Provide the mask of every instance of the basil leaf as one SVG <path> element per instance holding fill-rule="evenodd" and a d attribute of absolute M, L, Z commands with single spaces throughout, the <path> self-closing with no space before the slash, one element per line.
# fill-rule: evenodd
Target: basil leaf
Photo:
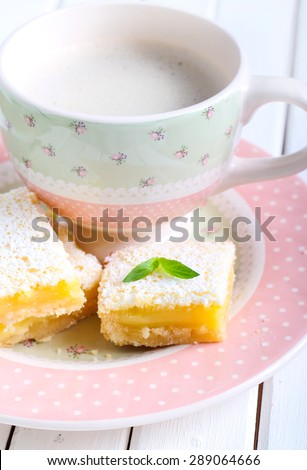
<path fill-rule="evenodd" d="M 139 264 L 133 268 L 123 280 L 123 282 L 131 282 L 139 280 L 145 277 L 150 274 L 156 269 L 158 268 L 159 264 L 159 260 L 156 256 L 155 258 L 151 258 L 144 262 Z"/>
<path fill-rule="evenodd" d="M 173 260 L 161 257 L 159 260 L 160 265 L 164 270 L 166 272 L 174 277 L 180 278 L 183 279 L 190 279 L 199 276 L 199 273 L 198 273 L 182 263 L 176 260 Z"/>

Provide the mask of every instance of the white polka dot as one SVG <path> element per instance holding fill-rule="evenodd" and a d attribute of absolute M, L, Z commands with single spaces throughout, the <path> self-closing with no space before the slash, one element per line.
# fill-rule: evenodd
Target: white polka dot
<path fill-rule="evenodd" d="M 291 291 L 294 293 L 296 293 L 300 290 L 298 288 L 294 287 L 292 289 L 291 287 Z"/>
<path fill-rule="evenodd" d="M 244 344 L 240 346 L 240 349 L 243 350 L 247 350 L 248 348 L 249 347 L 245 344 Z"/>
<path fill-rule="evenodd" d="M 275 188 L 274 187 L 273 192 L 276 194 L 280 193 L 280 189 L 279 188 Z"/>
<path fill-rule="evenodd" d="M 243 363 L 245 362 L 241 359 L 240 359 L 236 361 L 236 364 L 241 365 L 245 364 Z"/>
<path fill-rule="evenodd" d="M 286 205 L 286 210 L 289 212 L 293 211 L 293 206 L 289 205 L 287 207 Z"/>
<path fill-rule="evenodd" d="M 47 379 L 52 378 L 52 374 L 51 373 L 48 373 L 44 374 L 44 377 L 47 378 Z"/>
<path fill-rule="evenodd" d="M 20 374 L 21 370 L 20 368 L 16 368 L 15 367 L 14 372 L 18 374 L 19 372 Z"/>
<path fill-rule="evenodd" d="M 83 393 L 77 392 L 76 394 L 75 392 L 75 397 L 78 398 L 82 398 L 83 397 Z"/>
<path fill-rule="evenodd" d="M 183 377 L 184 379 L 189 380 L 191 377 L 191 375 L 189 374 L 184 374 Z"/>
<path fill-rule="evenodd" d="M 57 407 L 61 405 L 61 402 L 59 401 L 54 401 L 53 405 L 54 403 L 54 407 L 55 405 Z"/>
<path fill-rule="evenodd" d="M 272 206 L 276 206 L 277 204 L 278 203 L 274 200 L 272 200 L 268 203 Z"/>
<path fill-rule="evenodd" d="M 115 390 L 111 393 L 115 396 L 118 396 L 122 393 L 118 390 Z"/>
<path fill-rule="evenodd" d="M 284 327 L 288 327 L 290 325 L 289 322 L 283 322 L 282 325 Z"/>
<path fill-rule="evenodd" d="M 178 360 L 176 359 L 171 359 L 170 362 L 172 364 L 177 364 L 178 362 Z"/>
<path fill-rule="evenodd" d="M 65 384 L 63 383 L 59 383 L 57 386 L 57 388 L 62 389 L 64 389 L 65 388 Z"/>
<path fill-rule="evenodd" d="M 209 375 L 205 378 L 209 381 L 211 381 L 215 378 L 211 375 Z"/>
<path fill-rule="evenodd" d="M 197 367 L 199 364 L 199 362 L 195 361 L 194 361 L 190 364 L 194 367 Z"/>
<path fill-rule="evenodd" d="M 292 237 L 288 237 L 284 240 L 287 242 L 292 243 L 293 242 L 293 238 Z"/>
<path fill-rule="evenodd" d="M 305 305 L 305 301 L 301 300 L 296 303 L 300 306 L 304 306 Z"/>
<path fill-rule="evenodd" d="M 283 338 L 287 341 L 291 341 L 292 340 L 292 336 L 288 336 L 290 335 L 284 337 L 286 338 Z"/>
<path fill-rule="evenodd" d="M 284 313 L 288 310 L 286 308 L 282 307 L 283 308 L 279 308 L 279 312 L 282 313 Z"/>
<path fill-rule="evenodd" d="M 205 393 L 204 389 L 197 389 L 197 394 L 201 395 Z"/>
<path fill-rule="evenodd" d="M 274 247 L 273 250 L 273 252 L 277 253 L 280 252 L 280 247 Z"/>
<path fill-rule="evenodd" d="M 178 393 L 179 391 L 179 389 L 175 387 L 170 390 L 174 393 Z"/>
<path fill-rule="evenodd" d="M 287 282 L 288 280 L 289 282 L 290 278 L 289 276 L 285 276 L 281 279 L 283 279 L 283 281 Z"/>
<path fill-rule="evenodd" d="M 46 394 L 46 392 L 44 391 L 40 391 L 36 394 L 39 396 L 45 396 Z"/>
<path fill-rule="evenodd" d="M 135 380 L 133 379 L 128 379 L 127 382 L 129 384 L 134 384 L 135 382 Z"/>
<path fill-rule="evenodd" d="M 276 301 L 278 301 L 282 298 L 278 295 L 274 295 L 276 296 L 273 296 L 273 300 Z"/>
<path fill-rule="evenodd" d="M 78 375 L 77 378 L 77 380 L 81 380 L 80 381 L 84 379 L 84 375 Z"/>
<path fill-rule="evenodd" d="M 160 372 L 160 374 L 162 377 L 166 377 L 168 374 L 169 373 L 165 371 L 161 371 L 163 372 Z"/>
<path fill-rule="evenodd" d="M 146 373 L 148 370 L 148 368 L 146 367 L 142 367 L 140 370 L 141 372 Z"/>
<path fill-rule="evenodd" d="M 307 314 L 304 314 L 303 317 L 305 319 L 307 319 Z"/>
<path fill-rule="evenodd" d="M 289 256 L 284 259 L 288 262 L 292 262 L 293 261 L 293 257 L 291 257 Z"/>
<path fill-rule="evenodd" d="M 5 383 L 2 387 L 3 390 L 9 390 L 10 389 L 10 385 L 6 384 Z"/>
<path fill-rule="evenodd" d="M 271 289 L 275 286 L 271 283 L 267 283 L 269 284 L 266 284 L 266 287 L 269 289 Z"/>
<path fill-rule="evenodd" d="M 35 414 L 39 412 L 39 409 L 37 408 L 33 408 L 32 407 L 31 412 Z"/>
<path fill-rule="evenodd" d="M 140 401 L 141 399 L 141 397 L 139 396 L 134 396 L 133 400 L 134 398 L 134 401 Z"/>
<path fill-rule="evenodd" d="M 246 337 L 247 336 L 247 332 L 245 331 L 244 331 L 239 334 L 243 337 Z"/>
<path fill-rule="evenodd" d="M 294 194 L 291 194 L 291 198 L 294 199 L 298 199 L 299 197 L 300 196 L 296 193 L 292 193 Z"/>
<path fill-rule="evenodd" d="M 268 356 L 261 356 L 261 360 L 264 361 L 268 360 Z"/>
<path fill-rule="evenodd" d="M 233 379 L 238 379 L 239 375 L 237 374 L 232 374 L 231 377 Z"/>
<path fill-rule="evenodd" d="M 16 396 L 14 399 L 14 401 L 19 402 L 23 399 L 19 396 Z"/>
<path fill-rule="evenodd" d="M 240 321 L 241 324 L 245 324 L 247 322 L 246 318 L 241 318 Z"/>
<path fill-rule="evenodd" d="M 115 378 L 116 376 L 116 374 L 114 373 L 109 373 L 109 377 L 111 378 Z"/>
<path fill-rule="evenodd" d="M 221 353 L 225 352 L 225 348 L 221 347 L 219 347 L 218 350 L 218 352 L 222 352 Z"/>
<path fill-rule="evenodd" d="M 262 346 L 265 347 L 267 347 L 271 344 L 267 341 L 263 341 L 265 342 L 262 342 Z"/>
<path fill-rule="evenodd" d="M 26 380 L 25 379 L 23 383 L 26 385 L 27 385 L 31 384 L 31 380 L 27 379 Z"/>
<path fill-rule="evenodd" d="M 222 362 L 220 361 L 215 361 L 214 364 L 216 366 L 221 366 Z"/>
<path fill-rule="evenodd" d="M 93 388 L 97 389 L 100 388 L 101 385 L 98 383 L 94 383 L 93 386 Z"/>
<path fill-rule="evenodd" d="M 202 353 L 204 352 L 204 348 L 197 348 L 197 352 Z"/>
<path fill-rule="evenodd" d="M 95 405 L 93 406 L 99 406 L 103 403 L 101 401 L 97 400 L 96 401 L 95 400 L 93 404 Z"/>
<path fill-rule="evenodd" d="M 76 416 L 80 416 L 81 415 L 81 411 L 79 410 L 75 410 L 73 414 Z"/>
<path fill-rule="evenodd" d="M 267 327 L 262 327 L 262 331 L 265 333 L 269 331 L 269 328 Z"/>
<path fill-rule="evenodd" d="M 305 267 L 301 266 L 299 268 L 298 266 L 298 271 L 301 272 L 305 272 Z"/>
<path fill-rule="evenodd" d="M 273 265 L 272 268 L 274 271 L 278 271 L 280 268 L 280 266 L 278 265 Z"/>
<path fill-rule="evenodd" d="M 159 402 L 158 400 L 158 405 L 163 406 L 167 403 L 166 402 L 162 400 L 160 400 Z"/>

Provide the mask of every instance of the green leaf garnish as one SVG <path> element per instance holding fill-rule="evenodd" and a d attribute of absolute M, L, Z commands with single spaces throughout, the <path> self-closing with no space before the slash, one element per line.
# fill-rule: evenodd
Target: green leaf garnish
<path fill-rule="evenodd" d="M 123 282 L 131 282 L 139 280 L 145 277 L 150 274 L 156 269 L 158 268 L 159 264 L 158 258 L 152 258 L 138 265 L 130 271 L 130 272 L 123 280 Z"/>
<path fill-rule="evenodd" d="M 158 257 L 160 266 L 164 269 L 164 271 L 173 276 L 178 278 L 185 279 L 190 279 L 199 276 L 199 273 L 198 273 L 190 268 L 184 264 L 176 260 L 167 259 L 162 257 L 163 258 L 159 258 Z"/>
<path fill-rule="evenodd" d="M 139 280 L 144 278 L 155 270 L 160 267 L 167 273 L 171 276 L 183 279 L 190 279 L 199 276 L 199 273 L 198 273 L 182 263 L 176 260 L 169 259 L 162 257 L 155 257 L 149 259 L 146 261 L 135 266 L 123 280 L 123 282 L 131 282 Z"/>

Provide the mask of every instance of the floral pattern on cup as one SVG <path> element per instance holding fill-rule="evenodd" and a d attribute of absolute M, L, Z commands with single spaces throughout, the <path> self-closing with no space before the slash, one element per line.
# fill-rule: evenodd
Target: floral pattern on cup
<path fill-rule="evenodd" d="M 225 133 L 225 135 L 228 137 L 230 137 L 233 131 L 233 127 L 234 126 L 230 125 L 226 128 Z"/>
<path fill-rule="evenodd" d="M 22 158 L 22 161 L 24 165 L 27 169 L 32 169 L 32 161 L 29 159 Z"/>
<path fill-rule="evenodd" d="M 146 179 L 141 179 L 140 182 L 140 187 L 143 188 L 150 187 L 154 185 L 155 183 L 155 179 L 154 177 L 150 177 Z"/>
<path fill-rule="evenodd" d="M 77 135 L 83 135 L 87 130 L 87 128 L 84 122 L 82 121 L 73 121 L 69 124 L 69 128 L 70 127 L 74 130 Z"/>
<path fill-rule="evenodd" d="M 176 159 L 180 159 L 185 158 L 188 154 L 188 148 L 186 146 L 182 145 L 180 149 L 175 152 L 174 155 Z"/>
<path fill-rule="evenodd" d="M 208 153 L 204 154 L 199 160 L 199 163 L 203 166 L 204 166 L 208 163 L 209 159 L 209 154 Z"/>
<path fill-rule="evenodd" d="M 159 141 L 164 139 L 165 135 L 165 130 L 161 127 L 160 127 L 156 130 L 150 131 L 148 134 L 151 139 L 151 140 L 155 141 Z"/>
<path fill-rule="evenodd" d="M 119 165 L 123 164 L 126 160 L 127 159 L 127 155 L 121 152 L 117 152 L 117 153 L 112 154 L 110 158 L 112 161 L 116 162 L 117 165 Z"/>
<path fill-rule="evenodd" d="M 51 144 L 47 144 L 49 145 L 43 146 L 41 147 L 42 151 L 48 156 L 53 157 L 57 154 L 56 153 L 54 148 Z"/>
<path fill-rule="evenodd" d="M 86 168 L 82 166 L 80 166 L 72 168 L 72 172 L 76 173 L 79 177 L 83 178 L 86 177 L 88 172 Z"/>
<path fill-rule="evenodd" d="M 27 126 L 33 128 L 36 126 L 36 120 L 33 114 L 28 114 L 30 115 L 25 114 L 27 115 L 24 115 L 24 121 Z"/>
<path fill-rule="evenodd" d="M 9 131 L 13 128 L 11 127 L 13 127 L 11 122 L 7 120 L 5 122 L 5 126 L 8 132 Z"/>
<path fill-rule="evenodd" d="M 202 115 L 206 117 L 206 119 L 210 120 L 214 115 L 215 111 L 214 107 L 213 106 L 209 106 L 209 107 L 205 109 L 202 113 Z"/>

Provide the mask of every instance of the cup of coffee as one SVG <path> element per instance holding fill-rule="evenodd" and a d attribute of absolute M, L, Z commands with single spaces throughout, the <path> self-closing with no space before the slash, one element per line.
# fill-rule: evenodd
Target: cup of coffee
<path fill-rule="evenodd" d="M 278 77 L 251 77 L 239 46 L 228 33 L 213 23 L 197 16 L 172 9 L 145 4 L 86 4 L 62 9 L 34 20 L 22 27 L 5 41 L 0 50 L 0 101 L 2 134 L 10 156 L 20 177 L 42 200 L 78 225 L 104 233 L 104 222 L 108 217 L 108 231 L 118 232 L 118 217 L 128 233 L 135 218 L 148 218 L 154 225 L 186 213 L 200 205 L 212 194 L 247 182 L 284 177 L 307 168 L 307 148 L 279 158 L 239 158 L 232 155 L 243 125 L 247 123 L 257 108 L 270 101 L 286 101 L 307 110 L 307 85 L 293 79 Z"/>

